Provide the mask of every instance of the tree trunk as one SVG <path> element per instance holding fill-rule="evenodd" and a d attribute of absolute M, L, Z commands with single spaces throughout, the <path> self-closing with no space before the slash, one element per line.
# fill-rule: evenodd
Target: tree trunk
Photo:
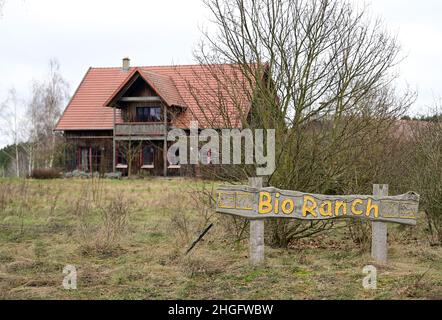
<path fill-rule="evenodd" d="M 49 168 L 53 168 L 54 159 L 55 147 L 55 135 L 52 135 L 51 148 L 51 153 L 49 165 Z M 92 171 L 92 168 L 91 169 Z"/>
<path fill-rule="evenodd" d="M 18 178 L 20 177 L 19 160 L 18 146 L 16 142 L 15 147 L 16 158 L 15 156 L 16 163 L 16 174 Z"/>
<path fill-rule="evenodd" d="M 33 151 L 33 147 L 31 147 L 33 146 L 29 147 L 28 154 L 28 175 L 31 176 L 32 174 L 32 165 Z"/>

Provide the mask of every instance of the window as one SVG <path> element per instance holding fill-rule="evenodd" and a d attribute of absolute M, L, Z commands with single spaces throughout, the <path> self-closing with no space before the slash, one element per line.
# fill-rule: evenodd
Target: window
<path fill-rule="evenodd" d="M 207 164 L 211 164 L 212 162 L 212 152 L 210 148 L 207 153 Z"/>
<path fill-rule="evenodd" d="M 77 161 L 76 168 L 81 171 L 88 172 L 97 171 L 101 169 L 101 161 L 102 153 L 105 150 L 95 147 L 79 147 L 77 153 Z"/>
<path fill-rule="evenodd" d="M 79 157 L 78 166 L 79 170 L 86 172 L 89 172 L 90 156 L 90 148 L 80 148 L 79 151 Z"/>
<path fill-rule="evenodd" d="M 200 154 L 201 158 L 201 163 L 205 165 L 207 165 L 212 164 L 213 158 L 212 154 L 212 150 L 210 149 L 205 152 L 205 153 L 201 150 Z"/>
<path fill-rule="evenodd" d="M 95 172 L 100 172 L 103 170 L 102 165 L 102 157 L 104 153 L 104 148 L 96 147 L 94 148 L 92 148 L 92 170 Z"/>
<path fill-rule="evenodd" d="M 142 163 L 143 167 L 153 167 L 154 165 L 154 153 L 155 155 L 154 147 L 152 146 L 146 146 L 143 148 L 142 157 Z"/>
<path fill-rule="evenodd" d="M 180 149 L 178 148 L 175 153 L 176 160 L 179 161 L 175 164 L 171 164 L 169 161 L 169 165 L 168 168 L 171 169 L 179 169 L 181 167 L 180 164 Z"/>
<path fill-rule="evenodd" d="M 121 149 L 118 149 L 117 152 L 117 165 L 127 165 L 127 162 L 126 157 L 124 153 Z"/>
<path fill-rule="evenodd" d="M 138 107 L 136 110 L 136 121 L 139 122 L 158 122 L 162 121 L 161 111 L 161 107 Z"/>

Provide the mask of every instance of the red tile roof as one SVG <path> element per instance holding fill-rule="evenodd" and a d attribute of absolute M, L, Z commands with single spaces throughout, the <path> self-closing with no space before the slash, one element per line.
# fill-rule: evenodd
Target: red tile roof
<path fill-rule="evenodd" d="M 120 68 L 90 68 L 67 107 L 55 129 L 59 131 L 72 130 L 96 130 L 113 129 L 113 109 L 106 106 L 130 78 L 138 71 L 141 75 L 158 94 L 167 105 L 185 107 L 184 111 L 173 121 L 172 125 L 181 128 L 187 128 L 190 121 L 195 120 L 199 121 L 201 127 L 227 127 L 221 114 L 229 114 L 230 127 L 240 127 L 242 113 L 247 114 L 250 106 L 249 96 L 245 78 L 241 74 L 237 65 L 189 65 L 182 66 L 133 67 L 128 71 L 124 71 Z M 117 110 L 117 123 L 122 121 L 119 110 Z M 231 90 L 233 86 L 236 90 Z"/>
<path fill-rule="evenodd" d="M 182 98 L 173 81 L 171 77 L 167 75 L 164 75 L 148 71 L 144 71 L 140 73 L 147 82 L 159 95 L 166 103 L 169 106 L 175 106 L 186 107 L 186 104 Z"/>

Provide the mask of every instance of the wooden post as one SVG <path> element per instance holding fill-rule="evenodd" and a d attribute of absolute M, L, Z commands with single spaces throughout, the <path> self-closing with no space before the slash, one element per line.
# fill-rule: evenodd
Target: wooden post
<path fill-rule="evenodd" d="M 92 147 L 89 147 L 89 162 L 91 177 L 93 177 L 93 173 L 95 172 L 93 172 L 92 163 Z"/>
<path fill-rule="evenodd" d="M 163 134 L 164 134 L 163 153 L 163 160 L 164 164 L 163 171 L 164 177 L 167 177 L 168 160 L 167 159 L 167 130 L 168 132 L 167 123 L 167 107 L 165 103 L 163 103 L 164 112 L 163 114 L 164 120 L 163 118 L 164 126 L 164 130 Z"/>
<path fill-rule="evenodd" d="M 113 163 L 112 161 L 113 167 L 113 173 L 117 172 L 116 171 L 116 131 L 115 133 L 116 127 L 116 106 L 114 103 L 113 108 Z"/>
<path fill-rule="evenodd" d="M 387 264 L 387 254 L 388 250 L 387 237 L 387 223 L 381 222 L 372 222 L 372 240 L 371 255 L 374 260 L 379 263 L 383 264 Z M 373 196 L 388 196 L 388 185 L 384 185 L 375 184 L 373 187 Z"/>
<path fill-rule="evenodd" d="M 258 266 L 264 264 L 264 220 L 256 220 L 250 219 L 250 231 L 249 254 L 250 264 L 253 266 Z M 249 186 L 256 188 L 262 188 L 263 184 L 263 178 L 249 178 Z"/>

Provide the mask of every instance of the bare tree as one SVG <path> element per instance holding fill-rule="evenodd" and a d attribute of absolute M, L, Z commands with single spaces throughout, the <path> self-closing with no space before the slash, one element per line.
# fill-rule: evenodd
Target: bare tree
<path fill-rule="evenodd" d="M 433 244 L 442 244 L 442 119 L 441 106 L 434 107 L 433 116 L 427 121 L 413 121 L 408 129 L 412 132 L 413 141 L 406 154 L 408 161 L 408 170 L 410 182 L 417 189 L 421 196 L 421 208 L 425 211 L 428 223 L 428 230 L 431 237 L 429 241 Z"/>
<path fill-rule="evenodd" d="M 5 6 L 6 0 L 0 0 L 0 18 L 2 18 L 3 14 L 4 4 Z M 23 4 L 26 0 L 22 0 Z"/>
<path fill-rule="evenodd" d="M 21 124 L 22 129 L 21 133 L 23 140 L 27 142 L 22 145 L 22 147 L 26 154 L 27 160 L 27 164 L 28 176 L 31 176 L 33 170 L 35 166 L 35 154 L 37 147 L 39 143 L 38 135 L 36 129 L 36 115 L 34 110 L 29 110 L 29 103 L 28 105 L 28 109 L 25 115 L 24 119 L 22 119 Z"/>
<path fill-rule="evenodd" d="M 53 167 L 56 148 L 56 137 L 53 132 L 53 130 L 60 116 L 65 103 L 69 96 L 69 86 L 66 80 L 62 76 L 60 72 L 60 65 L 56 59 L 51 59 L 49 63 L 49 71 L 46 79 L 42 81 L 34 81 L 32 88 L 32 96 L 27 108 L 28 132 L 28 140 L 31 153 L 33 157 L 31 161 L 32 164 L 36 163 L 39 167 Z"/>
<path fill-rule="evenodd" d="M 5 0 L 0 0 L 0 17 L 1 17 L 3 13 L 3 9 L 5 2 Z"/>
<path fill-rule="evenodd" d="M 401 96 L 396 93 L 392 83 L 395 78 L 395 68 L 399 60 L 400 47 L 397 40 L 386 32 L 380 20 L 371 21 L 365 10 L 355 11 L 348 1 L 308 0 L 203 0 L 212 15 L 217 31 L 204 33 L 204 39 L 195 54 L 198 61 L 208 67 L 203 77 L 195 72 L 195 80 L 187 84 L 199 106 L 199 113 L 206 116 L 205 126 L 219 128 L 236 126 L 267 129 L 276 129 L 276 170 L 269 178 L 269 183 L 275 187 L 321 193 L 336 193 L 350 190 L 361 191 L 360 184 L 354 184 L 354 173 L 361 174 L 366 168 L 362 165 L 366 156 L 384 147 L 392 126 L 414 101 L 415 93 L 407 92 Z M 307 226 L 298 222 L 274 221 L 272 242 L 285 247 L 290 240 L 323 231 L 332 226 L 331 222 L 317 222 Z M 240 166 L 233 169 L 229 167 L 219 175 L 230 181 L 237 181 L 254 174 L 255 166 Z M 216 83 L 208 83 L 206 74 L 214 78 Z M 207 85 L 195 85 L 196 80 Z M 252 100 L 252 107 L 246 104 Z"/>
<path fill-rule="evenodd" d="M 0 131 L 4 136 L 8 137 L 10 142 L 14 145 L 15 155 L 9 154 L 8 155 L 15 163 L 15 173 L 17 177 L 20 177 L 20 168 L 19 149 L 21 129 L 19 125 L 20 123 L 20 112 L 19 99 L 18 101 L 16 90 L 13 88 L 9 90 L 8 95 L 6 99 L 2 104 L 0 108 L 1 117 L 0 118 Z"/>
<path fill-rule="evenodd" d="M 127 172 L 129 177 L 131 177 L 134 173 L 133 167 L 136 162 L 140 159 L 140 154 L 142 151 L 142 143 L 139 141 L 134 141 L 128 140 L 130 141 L 121 141 L 118 145 L 119 152 L 122 154 L 126 161 L 127 165 Z"/>

